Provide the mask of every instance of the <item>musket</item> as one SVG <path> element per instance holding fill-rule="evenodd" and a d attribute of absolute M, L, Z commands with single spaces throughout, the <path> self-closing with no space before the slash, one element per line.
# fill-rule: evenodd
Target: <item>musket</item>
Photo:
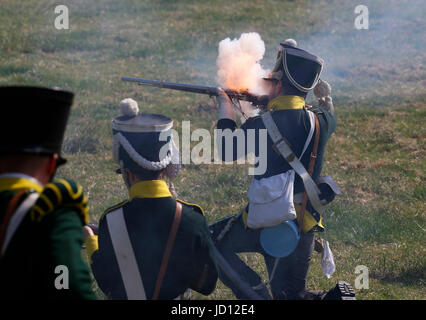
<path fill-rule="evenodd" d="M 210 97 L 219 95 L 217 87 L 213 87 L 198 85 L 187 84 L 154 80 L 139 78 L 125 77 L 120 78 L 125 81 L 138 83 L 140 85 L 153 86 L 151 87 L 170 89 L 174 90 L 190 92 L 209 95 Z M 233 101 L 237 100 L 248 101 L 254 106 L 264 109 L 267 105 L 269 101 L 268 96 L 257 96 L 250 93 L 246 91 L 239 91 L 228 89 L 223 89 L 227 94 Z"/>

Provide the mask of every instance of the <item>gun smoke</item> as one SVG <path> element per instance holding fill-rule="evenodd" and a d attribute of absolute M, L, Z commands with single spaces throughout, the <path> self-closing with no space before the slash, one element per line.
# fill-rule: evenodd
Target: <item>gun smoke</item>
<path fill-rule="evenodd" d="M 262 60 L 265 52 L 265 44 L 258 33 L 252 32 L 250 33 L 242 33 L 239 39 L 233 39 L 227 38 L 219 42 L 219 52 L 216 63 L 219 69 L 217 75 L 217 82 L 225 88 L 236 90 L 247 90 L 251 93 L 258 95 L 266 94 L 265 90 L 262 86 L 262 77 L 266 77 L 270 71 L 264 69 L 260 64 L 260 60 Z"/>
<path fill-rule="evenodd" d="M 245 90 L 256 95 L 263 95 L 268 93 L 263 85 L 264 81 L 261 79 L 269 74 L 270 70 L 263 68 L 260 63 L 265 53 L 265 45 L 259 34 L 254 32 L 240 34 L 240 38 L 231 40 L 229 37 L 219 42 L 218 55 L 216 62 L 218 68 L 217 77 L 217 82 L 221 87 L 234 90 Z M 251 116 L 255 110 L 251 107 L 250 103 L 242 102 L 241 105 L 243 112 Z"/>

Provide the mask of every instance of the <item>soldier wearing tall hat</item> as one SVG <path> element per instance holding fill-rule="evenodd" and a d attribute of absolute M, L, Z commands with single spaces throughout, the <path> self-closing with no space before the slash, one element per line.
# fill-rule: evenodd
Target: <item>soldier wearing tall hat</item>
<path fill-rule="evenodd" d="M 210 234 L 203 211 L 200 206 L 175 199 L 165 179 L 171 180 L 177 176 L 179 168 L 179 153 L 171 137 L 172 119 L 158 114 L 139 113 L 137 102 L 131 99 L 125 99 L 120 104 L 123 115 L 111 121 L 114 139 L 113 154 L 128 190 L 129 198 L 106 210 L 100 219 L 97 236 L 91 229 L 87 228 L 86 247 L 94 276 L 100 288 L 109 299 L 129 300 L 174 299 L 186 292 L 189 288 L 206 295 L 210 294 L 215 288 L 218 275 Z"/>
<path fill-rule="evenodd" d="M 56 168 L 66 162 L 60 155 L 61 147 L 74 93 L 57 89 L 23 86 L 0 87 L 1 120 L 0 134 L 0 297 L 8 299 L 97 299 L 91 288 L 92 283 L 89 270 L 81 256 L 81 247 L 83 243 L 82 226 L 88 222 L 88 214 L 87 199 L 80 185 L 65 179 L 53 180 Z"/>
<path fill-rule="evenodd" d="M 320 213 L 323 209 L 324 204 L 330 202 L 339 191 L 332 179 L 320 178 L 326 144 L 336 127 L 336 117 L 330 94 L 331 90 L 329 84 L 319 78 L 324 64 L 322 59 L 298 47 L 294 39 L 289 39 L 280 45 L 275 67 L 265 82 L 269 90 L 269 103 L 261 116 L 249 118 L 240 128 L 245 132 L 252 128 L 256 133 L 254 141 L 249 141 L 247 136 L 246 146 L 252 142 L 257 157 L 266 157 L 267 168 L 263 174 L 255 174 L 249 192 L 249 205 L 239 213 L 219 221 L 211 227 L 217 248 L 239 275 L 264 299 L 270 299 L 269 293 L 258 274 L 243 262 L 235 253 L 246 252 L 257 252 L 263 255 L 267 267 L 273 299 L 319 299 L 326 293 L 306 290 L 306 280 L 314 245 L 314 232 L 320 232 L 324 230 Z M 293 252 L 286 256 L 273 257 L 265 246 L 269 244 L 260 240 L 263 228 L 274 227 L 273 223 L 261 225 L 262 219 L 275 214 L 287 215 L 287 220 L 295 222 L 300 231 L 300 238 Z M 224 91 L 220 90 L 218 129 L 229 129 L 233 131 L 237 129 L 232 103 Z M 239 289 L 225 274 L 220 273 L 220 279 L 231 288 L 237 297 L 243 299 L 247 298 L 247 294 Z M 268 134 L 266 155 L 259 154 L 259 132 L 266 129 Z M 306 105 L 305 98 L 313 88 L 318 99 L 319 105 L 314 107 Z M 225 161 L 227 140 L 222 140 L 222 150 L 218 150 Z M 236 160 L 239 156 L 234 145 L 232 158 Z M 276 246 L 280 239 L 276 238 L 276 242 L 268 245 Z M 282 222 L 284 217 L 279 216 Z"/>

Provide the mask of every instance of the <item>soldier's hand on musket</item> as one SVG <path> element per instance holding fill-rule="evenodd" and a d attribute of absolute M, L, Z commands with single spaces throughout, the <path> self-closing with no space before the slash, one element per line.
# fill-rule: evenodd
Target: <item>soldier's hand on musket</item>
<path fill-rule="evenodd" d="M 323 108 L 327 111 L 331 113 L 333 116 L 334 112 L 334 108 L 332 99 L 331 94 L 331 87 L 329 83 L 321 79 L 320 78 L 317 84 L 314 89 L 314 93 L 317 98 L 318 98 L 318 102 L 319 106 Z"/>
<path fill-rule="evenodd" d="M 232 101 L 228 95 L 223 89 L 219 87 L 217 90 L 218 94 L 217 99 L 219 106 L 219 119 L 226 119 L 224 118 L 230 119 L 235 121 L 235 113 Z"/>

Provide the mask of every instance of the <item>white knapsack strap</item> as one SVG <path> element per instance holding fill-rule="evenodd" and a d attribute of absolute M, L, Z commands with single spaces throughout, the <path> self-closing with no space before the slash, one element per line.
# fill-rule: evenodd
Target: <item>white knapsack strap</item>
<path fill-rule="evenodd" d="M 4 240 L 3 245 L 1 249 L 1 256 L 3 256 L 6 251 L 9 244 L 14 234 L 18 228 L 24 218 L 31 208 L 36 202 L 40 195 L 36 192 L 30 194 L 21 204 L 16 210 L 12 216 L 8 225 Z"/>
<path fill-rule="evenodd" d="M 262 114 L 261 117 L 269 135 L 274 144 L 274 148 L 280 153 L 289 164 L 301 178 L 303 182 L 306 191 L 311 204 L 317 212 L 322 213 L 324 212 L 325 208 L 322 204 L 319 198 L 320 191 L 319 189 L 303 165 L 298 158 L 293 152 L 283 136 L 281 134 L 273 119 L 270 111 Z M 311 128 L 313 127 L 311 123 Z"/>
<path fill-rule="evenodd" d="M 314 133 L 315 129 L 315 120 L 313 112 L 307 110 L 308 116 L 309 114 L 310 126 L 310 130 L 302 152 L 299 158 L 301 159 L 309 145 Z"/>
<path fill-rule="evenodd" d="M 106 217 L 108 228 L 114 251 L 118 264 L 121 276 L 128 300 L 146 300 L 146 295 L 141 276 L 131 242 L 129 236 L 123 213 L 123 209 L 121 208 L 107 214 Z"/>

